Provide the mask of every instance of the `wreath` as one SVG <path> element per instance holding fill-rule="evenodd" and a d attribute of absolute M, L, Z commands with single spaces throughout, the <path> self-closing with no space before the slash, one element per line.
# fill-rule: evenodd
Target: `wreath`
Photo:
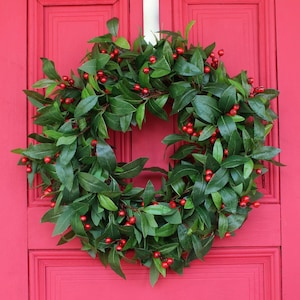
<path fill-rule="evenodd" d="M 277 116 L 271 107 L 271 100 L 277 97 L 278 90 L 253 87 L 253 79 L 244 71 L 234 77 L 229 76 L 222 61 L 224 50 L 214 52 L 215 42 L 205 48 L 188 44 L 187 36 L 194 22 L 189 23 L 183 36 L 178 32 L 160 31 L 161 38 L 153 45 L 140 36 L 134 42 L 132 47 L 124 37 L 118 36 L 118 18 L 113 18 L 107 22 L 108 33 L 90 40 L 93 44 L 92 49 L 84 58 L 77 75 L 73 72 L 68 76 L 60 76 L 51 60 L 42 57 L 44 77 L 33 85 L 34 90 L 25 90 L 28 99 L 38 109 L 33 121 L 42 129 L 37 133 L 31 133 L 28 137 L 34 140 L 26 149 L 16 149 L 12 151 L 21 155 L 19 164 L 26 166 L 30 187 L 38 183 L 42 196 L 49 200 L 51 208 L 43 215 L 41 222 L 55 222 L 53 235 L 60 235 L 59 246 L 79 237 L 83 249 L 125 279 L 121 266 L 121 259 L 137 261 L 150 269 L 150 281 L 153 286 L 161 275 L 165 277 L 169 268 L 180 274 L 192 261 L 203 258 L 209 251 L 216 236 L 221 238 L 233 236 L 236 230 L 242 226 L 253 207 L 257 207 L 262 196 L 257 187 L 256 178 L 266 173 L 269 162 L 281 165 L 273 159 L 281 150 L 265 143 Z M 142 187 L 134 186 L 132 180 L 145 170 L 146 157 L 141 157 L 129 162 L 118 162 L 108 134 L 115 132 L 126 133 L 135 125 L 142 130 L 146 111 L 163 120 L 168 120 L 172 114 L 177 118 L 178 130 L 165 137 L 161 142 L 176 149 L 170 158 L 168 170 L 156 167 L 146 169 L 161 174 L 161 186 L 157 189 L 150 180 Z M 129 252 L 134 253 L 132 257 L 128 257 Z"/>

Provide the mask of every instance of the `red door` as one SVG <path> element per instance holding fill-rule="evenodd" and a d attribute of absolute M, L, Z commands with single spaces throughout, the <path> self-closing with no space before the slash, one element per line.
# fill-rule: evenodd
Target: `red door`
<path fill-rule="evenodd" d="M 298 154 L 297 123 L 299 105 L 297 101 L 297 71 L 300 67 L 297 57 L 297 49 L 300 5 L 297 0 L 245 0 L 241 1 L 223 0 L 160 0 L 160 21 L 162 29 L 183 30 L 188 21 L 195 19 L 196 23 L 190 35 L 191 42 L 206 45 L 217 40 L 217 48 L 225 48 L 224 60 L 231 75 L 237 73 L 242 69 L 247 69 L 250 76 L 254 77 L 257 84 L 278 88 L 281 93 L 275 108 L 281 116 L 269 142 L 282 148 L 281 161 L 288 165 L 282 169 L 271 168 L 270 173 L 260 184 L 265 197 L 260 208 L 252 212 L 244 227 L 236 232 L 236 236 L 228 240 L 217 241 L 204 262 L 194 262 L 181 277 L 173 274 L 152 288 L 149 283 L 147 270 L 131 265 L 125 265 L 126 282 L 81 251 L 79 243 L 75 241 L 67 245 L 56 247 L 57 239 L 51 237 L 53 226 L 49 224 L 40 224 L 40 219 L 49 204 L 40 199 L 36 191 L 27 191 L 25 170 L 16 166 L 17 157 L 9 152 L 13 148 L 25 146 L 27 133 L 34 130 L 31 120 L 33 112 L 31 107 L 26 108 L 26 99 L 22 91 L 42 76 L 39 57 L 47 57 L 55 61 L 60 74 L 64 74 L 77 67 L 87 47 L 86 41 L 105 32 L 105 21 L 114 16 L 119 17 L 121 34 L 132 40 L 137 36 L 142 22 L 142 0 L 28 0 L 11 0 L 0 3 L 0 27 L 1 45 L 0 54 L 2 66 L 2 122 L 0 127 L 1 145 L 1 186 L 2 204 L 0 298 L 13 300 L 92 299 L 96 298 L 111 299 L 154 299 L 274 299 L 294 300 L 299 299 L 298 281 L 300 266 L 297 249 L 299 199 L 297 191 L 299 162 L 296 158 Z M 141 138 L 137 132 L 133 132 L 132 144 L 122 141 L 123 156 L 130 158 L 147 154 L 155 165 L 163 163 L 160 156 L 163 150 L 152 151 L 140 144 Z M 166 128 L 157 123 L 155 128 L 150 128 L 153 137 L 149 144 L 158 144 L 162 137 L 172 130 L 173 124 Z"/>

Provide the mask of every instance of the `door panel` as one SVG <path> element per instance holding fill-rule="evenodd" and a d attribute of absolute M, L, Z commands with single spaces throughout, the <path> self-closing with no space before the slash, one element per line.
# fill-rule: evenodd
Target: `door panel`
<path fill-rule="evenodd" d="M 12 0 L 0 2 L 0 12 L 1 20 L 0 33 L 2 45 L 0 52 L 2 71 L 0 77 L 5 95 L 9 95 L 9 101 L 3 97 L 0 132 L 1 140 L 1 216 L 0 299 L 17 300 L 72 300 L 94 298 L 113 299 L 128 298 L 133 299 L 213 299 L 298 300 L 300 295 L 298 287 L 300 264 L 297 243 L 300 205 L 298 187 L 300 164 L 298 158 L 299 141 L 297 135 L 300 104 L 297 100 L 299 61 L 297 55 L 300 4 L 298 0 L 160 0 L 161 29 L 182 30 L 191 19 L 197 20 L 190 34 L 191 42 L 199 42 L 205 46 L 216 40 L 217 47 L 225 50 L 224 61 L 231 75 L 245 68 L 255 80 L 255 84 L 276 87 L 280 90 L 279 105 L 274 101 L 274 108 L 280 112 L 280 126 L 276 125 L 269 142 L 282 148 L 281 161 L 286 164 L 280 171 L 272 167 L 268 176 L 259 184 L 265 195 L 260 208 L 251 212 L 245 226 L 236 232 L 236 237 L 216 241 L 212 250 L 203 262 L 196 261 L 180 276 L 172 274 L 166 279 L 159 281 L 155 288 L 150 288 L 147 268 L 124 263 L 124 270 L 128 277 L 125 281 L 80 250 L 80 243 L 75 241 L 63 246 L 56 246 L 58 238 L 51 238 L 53 224 L 40 224 L 40 218 L 48 208 L 49 200 L 41 199 L 37 190 L 26 190 L 26 175 L 23 168 L 18 167 L 16 155 L 10 154 L 11 149 L 26 146 L 26 134 L 36 130 L 32 124 L 33 111 L 31 105 L 26 109 L 27 100 L 21 91 L 42 76 L 40 57 L 47 57 L 56 62 L 58 71 L 64 73 L 77 67 L 87 48 L 87 40 L 104 32 L 106 20 L 114 16 L 119 17 L 121 34 L 132 40 L 138 35 L 142 22 L 142 0 Z M 176 121 L 153 123 L 150 115 L 142 133 L 152 136 L 147 145 L 137 129 L 127 136 L 115 135 L 112 140 L 118 147 L 118 157 L 127 161 L 141 155 L 150 157 L 149 165 L 166 165 L 159 142 L 161 138 L 176 128 Z M 148 175 L 141 179 L 147 181 Z"/>
<path fill-rule="evenodd" d="M 261 85 L 268 87 L 276 87 L 275 26 L 275 14 L 273 1 L 266 0 L 262 1 L 258 0 L 230 1 L 177 0 L 173 1 L 161 1 L 160 12 L 161 25 L 162 29 L 172 28 L 184 32 L 186 25 L 192 20 L 196 21 L 189 35 L 189 42 L 193 44 L 199 43 L 205 47 L 216 41 L 216 52 L 220 49 L 224 49 L 225 55 L 221 58 L 227 67 L 227 72 L 232 76 L 237 74 L 242 70 L 247 70 L 249 76 L 255 78 L 254 86 Z M 259 210 L 253 210 L 243 228 L 236 231 L 236 236 L 226 240 L 217 239 L 214 245 L 214 251 L 219 254 L 219 263 L 228 263 L 234 269 L 240 264 L 238 262 L 241 254 L 248 263 L 247 268 L 241 263 L 240 267 L 243 271 L 240 275 L 236 274 L 237 281 L 242 280 L 244 272 L 247 272 L 256 266 L 255 255 L 258 260 L 262 253 L 266 253 L 266 260 L 273 267 L 264 268 L 256 287 L 250 294 L 245 285 L 241 284 L 235 285 L 231 299 L 245 299 L 241 295 L 247 295 L 252 299 L 280 299 L 280 269 L 281 263 L 279 254 L 281 245 L 280 224 L 279 171 L 277 167 L 269 166 L 270 171 L 258 184 L 265 197 L 261 200 L 262 205 Z M 278 145 L 278 124 L 277 123 L 268 142 L 274 145 Z M 206 278 L 198 281 L 202 291 L 211 281 Z M 205 260 L 204 267 L 212 260 L 214 254 L 209 254 Z M 231 269 L 224 269 L 224 277 L 231 278 Z M 232 252 L 232 261 L 228 260 L 225 249 Z M 170 15 L 166 12 L 170 5 L 174 14 Z M 203 296 L 210 297 L 209 291 L 205 291 Z M 277 105 L 275 100 L 272 107 L 277 111 Z M 249 249 L 256 249 L 253 254 Z M 274 275 L 274 268 L 279 272 Z M 219 269 L 217 263 L 213 268 Z M 218 287 L 222 282 L 218 280 Z"/>

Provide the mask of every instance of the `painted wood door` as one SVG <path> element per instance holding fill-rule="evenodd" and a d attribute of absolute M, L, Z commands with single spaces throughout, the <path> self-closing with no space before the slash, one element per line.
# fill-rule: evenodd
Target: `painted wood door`
<path fill-rule="evenodd" d="M 182 30 L 191 19 L 197 20 L 190 37 L 192 42 L 199 42 L 204 46 L 217 40 L 217 48 L 225 48 L 224 60 L 231 75 L 245 68 L 258 84 L 278 88 L 281 92 L 279 99 L 274 104 L 281 117 L 273 133 L 271 142 L 282 147 L 281 161 L 288 165 L 279 171 L 274 167 L 260 184 L 265 196 L 261 207 L 251 213 L 246 225 L 229 240 L 216 241 L 214 248 L 204 262 L 196 262 L 180 277 L 175 274 L 159 282 L 155 288 L 150 288 L 147 270 L 125 264 L 126 282 L 79 250 L 80 246 L 76 241 L 61 247 L 56 246 L 57 238 L 51 238 L 52 224 L 40 224 L 39 220 L 49 204 L 40 198 L 37 191 L 27 191 L 26 176 L 23 169 L 16 166 L 17 157 L 10 153 L 11 149 L 26 145 L 26 134 L 34 129 L 31 120 L 32 108 L 26 104 L 26 98 L 21 92 L 42 76 L 39 57 L 47 57 L 57 62 L 57 69 L 61 74 L 76 68 L 86 49 L 86 40 L 104 32 L 106 20 L 114 16 L 120 17 L 121 33 L 131 40 L 137 35 L 142 22 L 142 0 L 13 0 L 0 2 L 0 55 L 2 67 L 0 74 L 2 85 L 2 112 L 0 129 L 1 143 L 1 202 L 2 214 L 0 262 L 0 299 L 21 300 L 122 299 L 212 299 L 295 300 L 300 298 L 298 286 L 300 263 L 298 257 L 298 235 L 300 203 L 297 188 L 300 163 L 297 159 L 300 140 L 297 138 L 299 102 L 297 98 L 297 71 L 300 66 L 297 55 L 300 2 L 294 0 L 160 0 L 160 24 L 162 29 Z M 124 157 L 133 158 L 141 154 L 149 156 L 152 164 L 164 164 L 160 155 L 163 149 L 149 149 L 149 144 L 158 145 L 162 137 L 174 129 L 172 122 L 167 126 L 156 123 L 154 127 L 144 129 L 152 132 L 153 139 L 145 144 L 137 131 L 133 131 L 132 142 L 120 141 Z"/>

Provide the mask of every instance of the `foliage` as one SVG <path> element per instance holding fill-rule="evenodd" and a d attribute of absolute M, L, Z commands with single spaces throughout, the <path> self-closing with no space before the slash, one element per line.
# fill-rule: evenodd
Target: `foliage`
<path fill-rule="evenodd" d="M 166 276 L 168 267 L 179 273 L 195 259 L 203 259 L 211 247 L 215 237 L 228 237 L 242 226 L 252 208 L 260 205 L 257 201 L 262 195 L 257 188 L 255 179 L 268 171 L 264 162 L 272 162 L 280 150 L 272 146 L 265 146 L 266 137 L 270 132 L 276 116 L 269 103 L 279 94 L 275 89 L 252 88 L 252 80 L 245 71 L 234 77 L 229 76 L 221 59 L 224 50 L 214 53 L 215 43 L 205 48 L 188 45 L 188 41 L 178 33 L 167 31 L 161 32 L 162 38 L 154 45 L 145 42 L 144 37 L 138 37 L 132 47 L 124 37 L 118 37 L 118 21 L 115 17 L 107 22 L 109 33 L 92 39 L 93 46 L 78 69 L 78 75 L 62 76 L 58 74 L 52 61 L 42 57 L 43 71 L 47 78 L 37 81 L 33 86 L 36 90 L 25 90 L 28 100 L 38 109 L 34 121 L 41 129 L 41 133 L 33 133 L 28 136 L 35 141 L 25 149 L 14 149 L 15 153 L 21 154 L 20 164 L 26 165 L 29 183 L 33 185 L 36 173 L 40 176 L 42 196 L 51 198 L 51 209 L 43 216 L 42 222 L 55 222 L 53 235 L 61 235 L 59 245 L 64 244 L 75 238 L 80 238 L 84 250 L 94 257 L 98 256 L 104 266 L 109 265 L 120 276 L 125 277 L 120 262 L 130 250 L 134 250 L 134 258 L 150 269 L 150 281 L 153 286 L 161 275 Z M 168 102 L 172 105 L 171 115 L 176 115 L 178 122 L 178 131 L 167 136 L 162 141 L 166 146 L 175 145 L 177 150 L 170 158 L 170 170 L 151 169 L 162 173 L 161 187 L 157 190 L 149 179 L 145 187 L 136 187 L 130 181 L 143 171 L 147 158 L 142 157 L 130 162 L 118 162 L 109 138 L 109 132 L 129 132 L 133 126 L 143 127 L 146 110 L 162 120 L 168 120 L 170 116 L 165 108 Z M 187 28 L 185 37 L 191 27 L 192 22 Z"/>

